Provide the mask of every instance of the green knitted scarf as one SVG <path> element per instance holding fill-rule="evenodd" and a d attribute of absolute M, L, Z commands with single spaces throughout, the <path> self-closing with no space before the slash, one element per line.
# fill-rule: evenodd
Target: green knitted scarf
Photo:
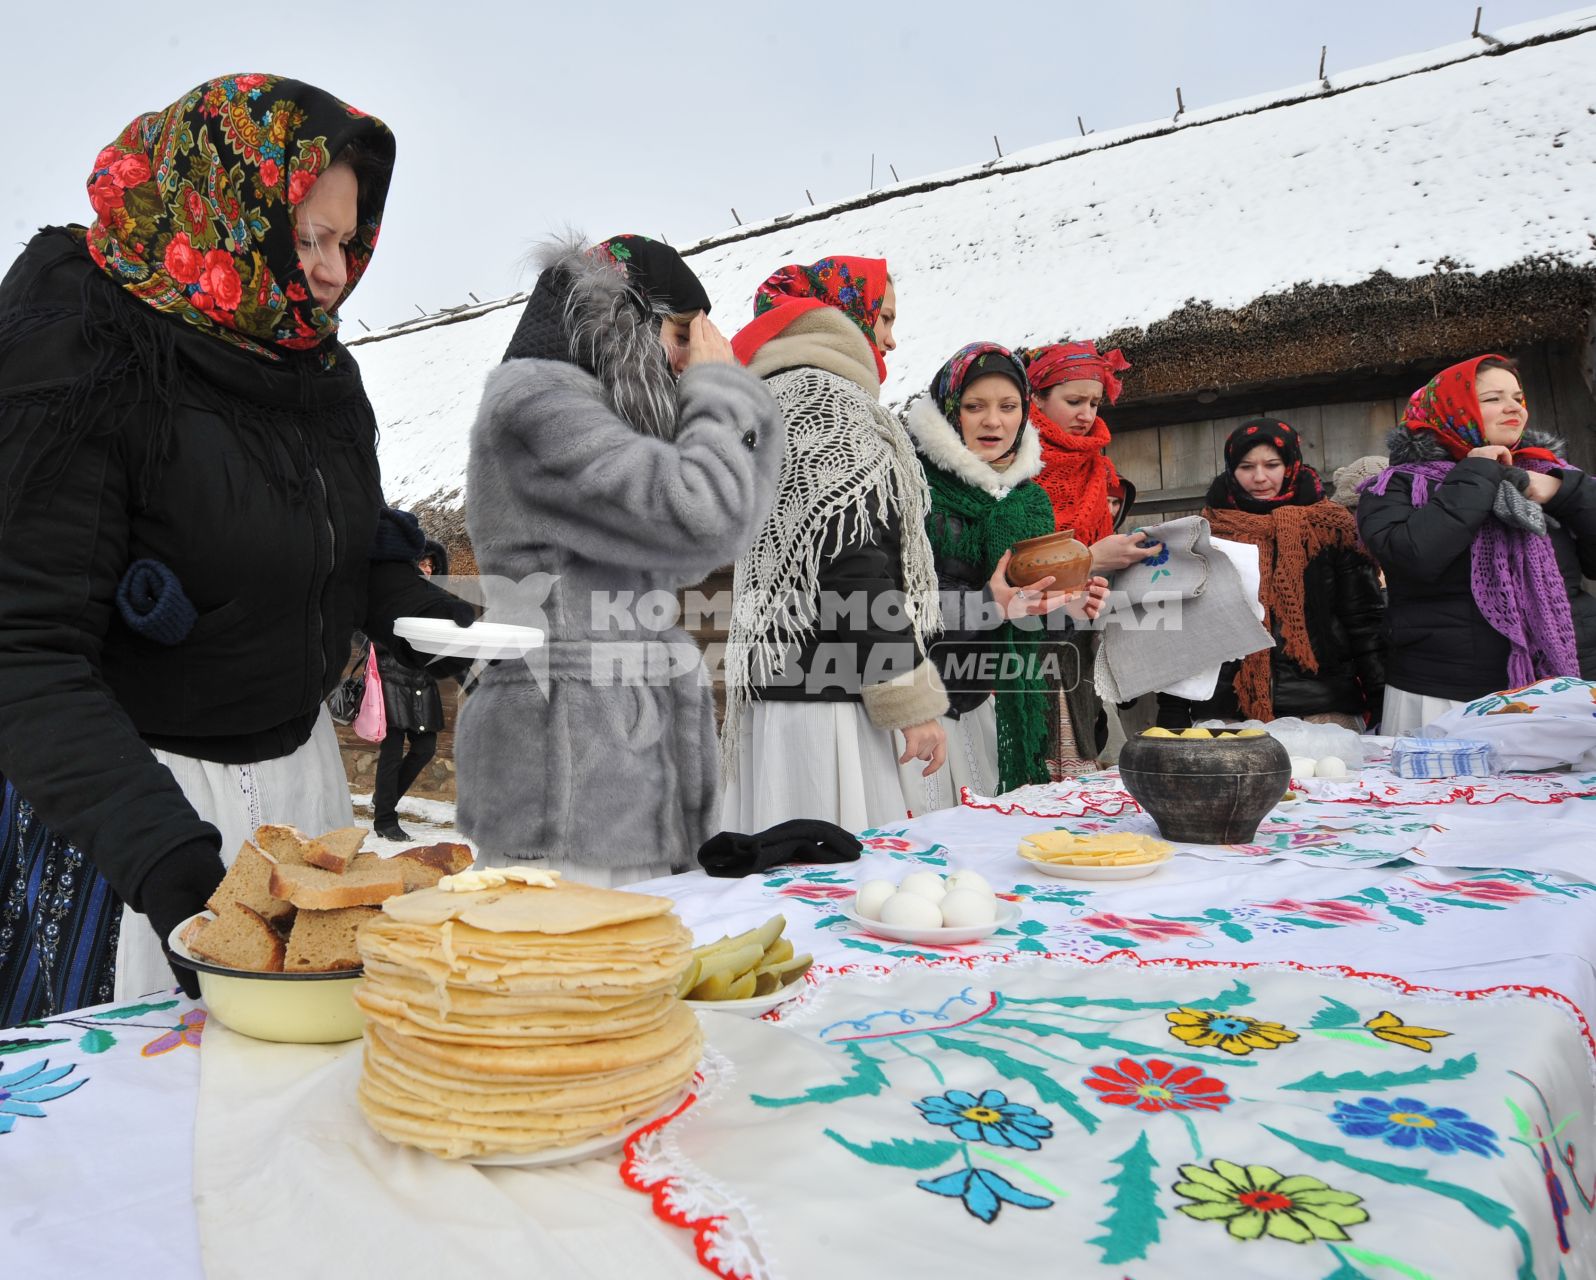
<path fill-rule="evenodd" d="M 925 470 L 932 498 L 927 524 L 928 537 L 937 560 L 958 559 L 978 566 L 988 578 L 1004 553 L 1018 540 L 1045 535 L 1054 531 L 1054 510 L 1043 488 L 1025 480 L 1001 499 L 925 461 Z M 1047 639 L 1044 630 L 1023 631 L 1006 621 L 990 637 L 1002 647 L 1004 669 L 1019 669 L 1020 675 L 999 680 L 995 687 L 1000 791 L 1049 780 L 1047 753 L 1050 735 L 1052 697 L 1038 669 Z M 956 535 L 947 528 L 950 514 L 964 523 Z"/>

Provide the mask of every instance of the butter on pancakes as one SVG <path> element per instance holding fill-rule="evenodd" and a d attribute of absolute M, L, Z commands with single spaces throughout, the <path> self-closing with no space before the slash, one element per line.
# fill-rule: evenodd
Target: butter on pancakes
<path fill-rule="evenodd" d="M 384 904 L 382 913 L 363 926 L 358 940 L 365 973 L 354 998 L 368 1016 L 359 1104 L 373 1127 L 387 1138 L 451 1159 L 541 1152 L 612 1134 L 658 1110 L 692 1081 L 703 1041 L 696 1018 L 674 995 L 691 957 L 692 935 L 675 916 L 668 899 L 549 880 L 489 882 L 468 873 Z"/>

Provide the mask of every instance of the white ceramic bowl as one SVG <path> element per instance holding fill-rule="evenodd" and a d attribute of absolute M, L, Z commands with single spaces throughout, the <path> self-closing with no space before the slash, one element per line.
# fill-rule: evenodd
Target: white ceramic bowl
<path fill-rule="evenodd" d="M 336 1043 L 360 1038 L 365 1019 L 352 996 L 362 970 L 307 973 L 258 973 L 230 968 L 194 957 L 180 938 L 193 919 L 214 917 L 206 911 L 179 924 L 170 935 L 167 943 L 176 962 L 196 972 L 202 997 L 210 1015 L 233 1031 L 261 1040 L 286 1043 Z"/>
<path fill-rule="evenodd" d="M 981 941 L 1020 920 L 1021 910 L 1019 904 L 999 898 L 997 902 L 997 918 L 988 924 L 957 927 L 918 928 L 889 925 L 860 915 L 855 909 L 856 899 L 849 899 L 842 907 L 843 914 L 866 932 L 889 940 L 922 945 L 957 945 Z"/>

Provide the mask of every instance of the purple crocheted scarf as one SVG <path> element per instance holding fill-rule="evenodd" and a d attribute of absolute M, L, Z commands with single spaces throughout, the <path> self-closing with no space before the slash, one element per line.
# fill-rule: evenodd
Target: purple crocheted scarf
<path fill-rule="evenodd" d="M 1491 627 L 1509 640 L 1508 687 L 1517 688 L 1554 676 L 1579 676 L 1580 669 L 1572 616 L 1566 588 L 1549 537 L 1506 525 L 1493 515 L 1474 537 L 1471 549 L 1471 590 L 1475 603 Z M 1358 486 L 1359 491 L 1383 495 L 1393 474 L 1402 473 L 1411 477 L 1413 506 L 1427 505 L 1433 486 L 1443 482 L 1456 464 L 1449 461 L 1427 461 L 1394 466 Z M 1543 461 L 1526 459 L 1514 463 L 1524 469 L 1547 473 L 1559 469 Z"/>

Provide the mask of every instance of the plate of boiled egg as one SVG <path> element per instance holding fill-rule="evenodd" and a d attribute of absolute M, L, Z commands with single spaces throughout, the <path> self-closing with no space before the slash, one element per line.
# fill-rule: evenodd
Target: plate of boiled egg
<path fill-rule="evenodd" d="M 1019 904 L 997 898 L 987 881 L 974 871 L 956 871 L 945 877 L 933 871 L 916 871 L 896 883 L 881 878 L 863 883 L 853 899 L 843 906 L 843 914 L 869 934 L 895 941 L 917 944 L 955 945 L 980 941 L 1017 922 L 1021 915 Z"/>

